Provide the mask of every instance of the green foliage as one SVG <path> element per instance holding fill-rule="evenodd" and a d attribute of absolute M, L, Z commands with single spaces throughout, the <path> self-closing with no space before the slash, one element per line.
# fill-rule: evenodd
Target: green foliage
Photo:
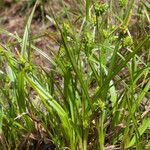
<path fill-rule="evenodd" d="M 126 0 L 119 0 L 119 3 L 120 7 L 125 7 L 126 3 Z"/>
<path fill-rule="evenodd" d="M 101 14 L 105 13 L 108 7 L 106 4 L 107 3 L 101 4 L 96 3 L 94 6 L 96 16 L 103 15 Z"/>
<path fill-rule="evenodd" d="M 150 49 L 144 45 L 150 41 L 150 36 L 146 34 L 140 38 L 143 40 L 136 39 L 129 27 L 130 14 L 134 4 L 133 0 L 129 4 L 129 8 L 121 14 L 116 12 L 113 8 L 110 3 L 98 4 L 87 0 L 85 8 L 86 14 L 81 17 L 79 25 L 75 26 L 70 16 L 68 20 L 59 21 L 53 11 L 50 7 L 50 15 L 48 19 L 53 21 L 57 27 L 61 39 L 59 42 L 59 51 L 50 47 L 51 57 L 42 50 L 36 47 L 30 38 L 29 34 L 31 22 L 37 3 L 35 5 L 26 25 L 23 38 L 16 34 L 12 34 L 5 30 L 0 28 L 0 33 L 5 34 L 13 38 L 12 43 L 0 44 L 0 128 L 1 144 L 3 149 L 16 149 L 26 145 L 26 150 L 30 147 L 32 143 L 31 137 L 37 133 L 37 141 L 50 139 L 57 149 L 63 149 L 67 148 L 72 150 L 81 149 L 85 150 L 90 149 L 102 149 L 112 147 L 122 149 L 130 148 L 143 149 L 149 145 L 148 137 L 150 118 L 149 120 L 148 110 L 141 106 L 142 104 L 147 105 L 145 102 L 150 86 L 149 78 L 150 62 L 149 64 L 150 53 L 143 59 L 141 54 L 146 55 Z M 45 60 L 49 62 L 50 68 L 49 71 L 39 64 L 34 64 L 31 56 L 36 50 Z M 13 46 L 16 42 L 20 49 L 16 49 L 16 54 L 12 52 Z M 109 10 L 112 14 L 112 21 L 108 14 Z M 122 7 L 125 5 L 125 1 L 120 1 Z M 71 15 L 66 8 L 64 9 L 68 15 Z M 76 27 L 80 25 L 80 29 Z"/>

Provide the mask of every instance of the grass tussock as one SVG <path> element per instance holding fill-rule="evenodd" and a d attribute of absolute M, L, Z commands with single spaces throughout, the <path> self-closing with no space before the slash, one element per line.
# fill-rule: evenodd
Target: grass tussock
<path fill-rule="evenodd" d="M 150 47 L 149 22 L 150 24 L 149 13 L 149 2 L 130 0 L 132 1 L 119 0 L 119 3 L 114 4 L 112 0 L 105 2 L 92 1 L 88 0 L 82 2 L 78 0 L 74 5 L 76 12 L 72 14 L 63 0 L 62 2 L 63 12 L 65 12 L 65 18 L 60 20 L 54 10 L 48 4 L 47 20 L 54 24 L 59 40 L 53 37 L 54 33 L 45 32 L 45 36 L 49 37 L 50 40 L 55 40 L 59 49 L 56 50 L 49 46 L 49 54 L 34 45 L 34 39 L 30 33 L 31 22 L 38 3 L 36 2 L 26 24 L 23 37 L 21 37 L 16 33 L 12 33 L 0 28 L 0 34 L 4 34 L 12 38 L 8 42 L 0 45 L 0 144 L 0 149 L 68 149 L 72 150 L 117 149 L 150 149 L 150 130 L 149 103 L 150 95 L 149 91 L 150 87 Z M 35 52 L 40 54 L 45 60 L 49 62 L 49 69 L 45 66 L 34 63 L 33 56 Z M 41 1 L 44 7 L 45 2 Z"/>

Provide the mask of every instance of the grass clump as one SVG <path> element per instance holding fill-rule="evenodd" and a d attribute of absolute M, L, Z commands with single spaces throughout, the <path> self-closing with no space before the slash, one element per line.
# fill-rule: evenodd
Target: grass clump
<path fill-rule="evenodd" d="M 0 64 L 1 68 L 0 73 L 0 97 L 1 95 L 0 104 L 0 121 L 1 143 L 2 147 L 6 149 L 17 148 L 24 148 L 28 149 L 35 148 L 41 148 L 43 144 L 54 149 L 81 149 L 85 150 L 90 149 L 126 149 L 128 148 L 145 149 L 149 147 L 149 126 L 150 122 L 148 104 L 150 83 L 149 79 L 150 59 L 149 47 L 148 45 L 150 38 L 149 34 L 145 30 L 145 34 L 140 37 L 136 37 L 132 32 L 130 24 L 132 21 L 131 17 L 139 11 L 134 8 L 139 6 L 132 0 L 128 2 L 124 1 L 120 1 L 120 5 L 115 12 L 116 7 L 111 1 L 103 3 L 93 2 L 87 0 L 83 8 L 85 8 L 76 21 L 76 26 L 63 2 L 64 10 L 67 15 L 67 19 L 65 19 L 61 22 L 57 20 L 57 16 L 50 7 L 49 14 L 47 18 L 54 22 L 60 36 L 58 52 L 50 47 L 50 56 L 35 46 L 29 35 L 29 30 L 35 9 L 36 9 L 36 3 L 26 25 L 23 38 L 19 37 L 19 35 L 10 33 L 3 29 L 0 29 L 1 33 L 6 34 L 15 40 L 11 43 L 1 44 L 0 49 Z M 32 56 L 35 50 L 49 62 L 50 66 L 49 70 L 42 66 L 33 64 Z M 143 12 L 147 14 L 146 4 L 141 3 L 143 6 Z M 46 33 L 47 37 L 51 37 L 51 33 Z M 19 47 L 13 51 L 14 44 L 15 45 Z"/>

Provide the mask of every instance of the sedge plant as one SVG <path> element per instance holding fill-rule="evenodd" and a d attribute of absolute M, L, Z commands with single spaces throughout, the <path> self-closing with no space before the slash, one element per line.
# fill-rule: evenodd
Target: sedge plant
<path fill-rule="evenodd" d="M 83 11 L 80 15 L 76 26 L 63 2 L 64 11 L 67 15 L 67 19 L 60 21 L 52 8 L 49 8 L 49 14 L 48 19 L 54 22 L 59 34 L 58 50 L 49 47 L 51 56 L 35 46 L 33 40 L 31 40 L 29 32 L 31 23 L 37 3 L 35 5 L 26 25 L 23 38 L 20 37 L 17 33 L 13 34 L 1 28 L 0 32 L 9 36 L 15 40 L 11 43 L 1 44 L 0 49 L 0 64 L 1 68 L 0 73 L 1 96 L 0 101 L 0 138 L 2 147 L 7 149 L 24 147 L 19 141 L 19 137 L 27 144 L 26 149 L 30 149 L 31 136 L 26 136 L 35 134 L 39 135 L 37 140 L 49 139 L 50 143 L 57 149 L 85 150 L 90 149 L 125 149 L 135 148 L 139 150 L 150 147 L 149 138 L 149 127 L 150 121 L 149 114 L 149 110 L 141 107 L 143 103 L 148 106 L 148 97 L 150 86 L 149 74 L 150 66 L 150 50 L 148 44 L 150 40 L 150 36 L 147 32 L 138 39 L 132 35 L 132 29 L 130 32 L 130 20 L 136 5 L 134 0 L 126 2 L 122 0 L 118 9 L 123 10 L 117 13 L 113 10 L 116 8 L 111 1 L 102 3 L 86 0 Z M 43 58 L 49 62 L 50 69 L 47 69 L 43 66 L 33 63 L 32 56 L 36 50 Z M 12 50 L 15 44 L 19 45 L 19 49 Z M 51 37 L 51 33 L 47 32 L 46 36 Z M 144 12 L 148 15 L 146 5 Z M 142 53 L 148 57 L 142 58 Z M 36 96 L 37 102 L 34 101 Z M 41 127 L 37 129 L 37 125 Z"/>

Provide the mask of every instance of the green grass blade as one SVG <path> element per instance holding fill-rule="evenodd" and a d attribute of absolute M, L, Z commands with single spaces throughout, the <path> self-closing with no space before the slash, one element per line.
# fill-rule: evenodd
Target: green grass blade
<path fill-rule="evenodd" d="M 28 58 L 27 55 L 27 47 L 29 35 L 29 31 L 31 24 L 32 19 L 35 11 L 36 7 L 38 1 L 37 0 L 30 15 L 26 25 L 23 38 L 22 43 L 21 54 L 23 58 Z"/>
<path fill-rule="evenodd" d="M 146 118 L 148 119 L 144 119 L 142 122 L 142 123 L 138 129 L 139 131 L 141 137 L 142 135 L 146 130 L 150 124 L 150 118 Z M 125 148 L 128 148 L 134 145 L 136 140 L 136 136 L 134 136 L 127 147 Z"/>

